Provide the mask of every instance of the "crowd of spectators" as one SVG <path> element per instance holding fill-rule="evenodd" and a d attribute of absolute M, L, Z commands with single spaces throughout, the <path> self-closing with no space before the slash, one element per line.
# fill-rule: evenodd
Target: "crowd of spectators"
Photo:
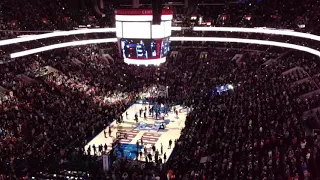
<path fill-rule="evenodd" d="M 177 142 L 175 150 L 177 154 L 169 163 L 179 179 L 187 175 L 186 179 L 284 179 L 292 178 L 297 179 L 310 179 L 310 171 L 317 172 L 314 163 L 318 154 L 319 145 L 318 141 L 319 137 L 315 134 L 306 137 L 300 121 L 301 115 L 298 110 L 298 104 L 295 100 L 297 96 L 314 90 L 309 88 L 312 82 L 298 87 L 308 86 L 302 91 L 296 91 L 289 82 L 290 78 L 282 75 L 285 69 L 290 69 L 308 60 L 295 58 L 295 66 L 291 67 L 290 61 L 286 63 L 287 58 L 281 59 L 273 65 L 263 66 L 259 63 L 251 63 L 253 59 L 259 60 L 264 57 L 253 56 L 252 58 L 246 58 L 248 64 L 239 68 L 232 69 L 232 64 L 223 67 L 230 67 L 228 77 L 221 76 L 219 71 L 214 71 L 214 65 L 208 68 L 209 73 L 201 71 L 201 75 L 210 78 L 217 76 L 226 82 L 232 82 L 238 84 L 233 93 L 215 97 L 201 96 L 196 101 L 191 97 L 193 110 L 187 118 L 186 126 L 180 138 Z M 202 81 L 203 77 L 199 77 L 198 82 L 204 82 L 207 86 L 208 79 Z M 295 76 L 294 71 L 287 76 Z M 210 58 L 209 65 L 214 58 Z M 206 161 L 200 162 L 205 157 Z M 199 93 L 195 88 L 195 94 Z"/>
<path fill-rule="evenodd" d="M 178 54 L 168 57 L 168 61 L 159 67 L 132 66 L 123 63 L 116 56 L 117 48 L 113 44 L 93 45 L 56 50 L 38 55 L 27 56 L 13 62 L 1 65 L 1 104 L 1 166 L 0 173 L 13 177 L 18 177 L 37 174 L 58 169 L 75 161 L 84 162 L 84 170 L 92 170 L 87 166 L 97 167 L 93 157 L 85 156 L 83 147 L 88 141 L 122 113 L 133 101 L 137 94 L 146 86 L 156 84 L 169 86 L 169 102 L 188 105 L 194 110 L 187 116 L 186 126 L 176 144 L 173 155 L 166 165 L 148 163 L 142 170 L 138 161 L 131 161 L 119 158 L 111 171 L 106 174 L 96 171 L 96 175 L 112 178 L 122 176 L 124 172 L 138 179 L 142 177 L 163 177 L 170 170 L 177 179 L 219 179 L 236 177 L 242 179 L 283 179 L 287 178 L 310 179 L 318 170 L 315 162 L 318 157 L 318 136 L 314 134 L 304 134 L 305 128 L 300 121 L 303 112 L 318 107 L 318 103 L 312 97 L 300 100 L 300 96 L 317 90 L 317 59 L 312 56 L 289 53 L 280 54 L 234 48 L 209 49 L 193 48 L 177 49 Z M 212 93 L 212 89 L 226 84 L 234 84 L 234 90 L 222 94 Z M 112 56 L 103 56 L 100 50 L 111 46 L 107 53 Z M 263 65 L 275 58 L 282 57 L 269 65 Z M 242 55 L 240 59 L 232 60 L 237 53 Z M 200 161 L 205 156 L 206 162 Z"/>
<path fill-rule="evenodd" d="M 281 55 L 257 52 L 245 52 L 240 50 L 224 49 L 206 50 L 207 56 L 201 56 L 202 51 L 195 49 L 185 49 L 179 51 L 179 56 L 171 57 L 165 65 L 158 67 L 163 70 L 159 83 L 165 82 L 170 88 L 170 97 L 178 103 L 183 102 L 193 109 L 187 117 L 186 126 L 183 130 L 181 136 L 175 143 L 175 148 L 172 156 L 163 167 L 156 163 L 148 164 L 149 168 L 145 170 L 136 165 L 137 161 L 131 162 L 125 159 L 120 160 L 124 164 L 122 168 L 114 168 L 109 177 L 120 177 L 124 174 L 136 178 L 142 175 L 152 178 L 162 173 L 170 172 L 171 178 L 180 179 L 311 179 L 318 179 L 319 141 L 319 135 L 315 133 L 306 133 L 307 130 L 316 126 L 304 126 L 301 117 L 303 112 L 319 106 L 318 102 L 312 100 L 312 96 L 300 102 L 300 96 L 318 90 L 312 78 L 305 82 L 305 78 L 313 76 L 312 72 L 318 67 L 316 60 L 312 56 L 295 53 L 285 53 L 277 61 L 270 64 L 265 64 L 273 57 Z M 212 94 L 212 89 L 228 83 L 234 84 L 235 88 L 222 94 Z M 231 60 L 238 53 L 244 54 L 240 61 L 236 62 Z M 304 101 L 313 101 L 312 107 L 303 105 Z M 306 83 L 299 86 L 299 80 Z M 115 174 L 119 176 L 111 176 Z"/>
<path fill-rule="evenodd" d="M 319 127 L 319 69 L 318 57 L 277 48 L 276 50 L 252 45 L 243 46 L 223 44 L 224 48 L 202 48 L 214 45 L 210 43 L 172 43 L 177 54 L 168 57 L 167 62 L 159 66 L 135 66 L 124 64 L 117 56 L 118 49 L 114 44 L 94 45 L 67 48 L 19 58 L 11 62 L 1 62 L 0 67 L 0 173 L 3 178 L 54 178 L 51 174 L 73 176 L 96 179 L 150 179 L 165 178 L 170 171 L 170 178 L 181 179 L 300 179 L 315 179 L 320 177 L 320 149 L 319 135 L 313 130 Z M 167 163 L 159 162 L 142 163 L 137 160 L 116 159 L 109 172 L 102 172 L 99 157 L 85 155 L 84 147 L 90 139 L 100 132 L 114 120 L 118 119 L 124 110 L 133 103 L 143 88 L 154 85 L 161 85 L 169 87 L 169 97 L 165 100 L 178 104 L 185 104 L 193 110 L 188 114 L 185 127 L 182 131 L 180 138 L 175 141 L 175 150 Z M 96 26 L 108 26 L 107 19 L 99 21 L 93 17 L 95 12 L 87 9 L 83 4 L 80 13 L 64 1 L 19 1 L 5 0 L 0 2 L 0 40 L 16 37 L 27 31 L 47 32 L 58 29 L 68 30 L 82 24 Z M 0 58 L 7 53 L 53 43 L 70 41 L 68 37 L 19 44 L 0 48 Z M 197 33 L 185 31 L 180 36 L 218 36 L 238 37 L 240 33 Z M 271 40 L 276 37 L 257 34 L 245 34 L 246 38 Z M 213 89 L 231 83 L 235 89 L 219 94 Z M 99 38 L 98 34 L 71 36 L 71 39 Z M 318 47 L 312 42 L 306 42 L 290 39 L 291 43 Z M 317 11 L 317 6 L 305 3 L 303 7 Z M 307 11 L 300 11 L 295 13 L 307 16 L 314 15 Z M 236 54 L 241 54 L 241 59 L 233 60 Z M 306 31 L 315 31 L 317 27 L 313 26 Z M 316 17 L 310 17 L 310 22 L 317 21 Z M 267 12 L 267 8 L 256 8 L 255 12 L 263 9 Z M 280 41 L 287 42 L 288 38 L 282 37 Z M 280 6 L 282 10 L 291 9 Z"/>
<path fill-rule="evenodd" d="M 64 50 L 45 56 L 30 56 L 11 63 L 1 65 L 1 88 L 2 92 L 1 111 L 1 123 L 0 127 L 1 131 L 1 166 L 0 171 L 5 174 L 18 177 L 29 173 L 36 172 L 43 167 L 51 168 L 48 166 L 43 166 L 43 164 L 52 165 L 57 165 L 62 164 L 67 161 L 67 156 L 74 153 L 81 154 L 88 138 L 93 137 L 111 122 L 118 117 L 131 101 L 134 96 L 134 92 L 121 89 L 120 78 L 126 78 L 117 74 L 122 72 L 121 67 L 118 63 L 110 62 L 106 59 L 97 60 L 97 57 L 90 57 L 94 48 L 90 46 L 81 49 L 74 49 Z M 90 55 L 86 54 L 86 50 L 90 50 Z M 73 58 L 78 60 L 73 62 Z"/>

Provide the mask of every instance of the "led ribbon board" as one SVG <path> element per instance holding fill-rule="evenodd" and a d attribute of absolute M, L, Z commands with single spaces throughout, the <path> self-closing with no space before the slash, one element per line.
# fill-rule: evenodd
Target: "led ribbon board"
<path fill-rule="evenodd" d="M 104 43 L 117 42 L 117 38 L 108 38 L 106 39 L 99 39 L 89 40 L 75 41 L 63 43 L 55 44 L 38 48 L 28 50 L 14 53 L 10 54 L 10 57 L 13 58 L 21 57 L 25 56 L 42 52 L 66 47 L 83 45 L 92 44 Z"/>
<path fill-rule="evenodd" d="M 310 53 L 315 55 L 320 56 L 320 52 L 316 50 L 311 48 L 298 45 L 280 42 L 261 40 L 251 39 L 229 38 L 207 37 L 172 37 L 171 36 L 170 41 L 200 41 L 221 42 L 242 43 L 256 44 L 261 45 L 265 45 L 281 47 L 298 50 Z M 92 40 L 76 41 L 58 44 L 56 44 L 39 48 L 32 49 L 15 53 L 11 54 L 11 58 L 15 58 L 24 56 L 54 49 L 67 47 L 72 46 L 84 45 L 89 44 L 100 43 L 117 42 L 117 38 L 110 38 L 108 39 L 98 39 Z"/>
<path fill-rule="evenodd" d="M 56 31 L 51 33 L 47 33 L 38 35 L 30 35 L 23 37 L 15 38 L 11 39 L 3 40 L 0 41 L 0 46 L 8 45 L 18 43 L 32 41 L 36 40 L 49 38 L 54 37 L 65 36 L 81 34 L 96 33 L 100 33 L 115 32 L 116 30 L 116 28 L 96 28 L 94 29 L 84 29 L 65 31 Z"/>
<path fill-rule="evenodd" d="M 271 34 L 297 37 L 314 40 L 316 41 L 320 41 L 320 36 L 315 35 L 313 34 L 297 32 L 290 30 L 282 30 L 263 28 L 246 28 L 226 27 L 194 27 L 193 30 L 196 31 L 215 31 L 220 32 L 218 31 L 227 32 L 233 32 L 254 33 Z M 85 29 L 66 31 L 56 31 L 51 33 L 47 33 L 38 35 L 31 35 L 24 37 L 9 39 L 0 41 L 0 46 L 8 45 L 18 43 L 31 41 L 36 40 L 49 38 L 54 37 L 65 36 L 81 34 L 96 33 L 116 32 L 116 28 L 99 28 L 97 29 Z M 171 27 L 172 32 L 173 31 L 179 31 L 183 28 L 179 27 Z"/>
<path fill-rule="evenodd" d="M 251 39 L 231 38 L 210 37 L 209 37 L 172 37 L 171 36 L 170 41 L 199 41 L 204 42 L 202 41 L 218 42 L 222 42 L 241 43 L 246 43 L 251 44 L 264 45 L 280 47 L 298 50 L 310 53 L 316 55 L 320 57 L 320 52 L 314 49 L 307 47 L 293 44 L 280 42 L 272 41 L 261 40 Z"/>
<path fill-rule="evenodd" d="M 124 58 L 124 62 L 128 64 L 141 65 L 160 65 L 160 64 L 165 62 L 166 61 L 166 57 L 162 57 L 164 58 L 154 59 L 150 59 L 146 61 L 147 60 L 133 59 Z"/>
<path fill-rule="evenodd" d="M 284 30 L 278 29 L 271 29 L 263 27 L 259 28 L 247 28 L 227 27 L 194 27 L 193 30 L 196 31 L 207 31 L 226 32 L 235 32 L 252 33 L 271 34 L 276 35 L 280 35 L 297 37 L 309 39 L 317 41 L 320 41 L 320 36 L 315 35 L 307 33 L 296 32 L 292 30 L 288 29 L 282 29 Z"/>

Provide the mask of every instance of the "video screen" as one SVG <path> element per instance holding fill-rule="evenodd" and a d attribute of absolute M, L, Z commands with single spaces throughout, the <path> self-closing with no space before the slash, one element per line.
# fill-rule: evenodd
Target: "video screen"
<path fill-rule="evenodd" d="M 162 46 L 161 44 L 162 49 L 161 47 L 161 54 L 160 52 L 161 57 L 167 56 L 170 50 L 170 43 L 169 39 L 166 39 L 162 41 Z"/>
<path fill-rule="evenodd" d="M 167 55 L 170 49 L 170 43 L 169 39 L 160 40 L 144 39 L 122 39 L 120 40 L 121 54 L 123 58 L 134 59 L 155 59 L 163 57 Z"/>
<path fill-rule="evenodd" d="M 156 52 L 157 46 L 156 48 L 157 44 L 156 41 L 152 40 L 140 40 L 136 39 L 132 40 L 125 39 L 121 39 L 121 51 L 123 58 L 138 59 L 150 59 L 157 58 L 157 50 Z"/>

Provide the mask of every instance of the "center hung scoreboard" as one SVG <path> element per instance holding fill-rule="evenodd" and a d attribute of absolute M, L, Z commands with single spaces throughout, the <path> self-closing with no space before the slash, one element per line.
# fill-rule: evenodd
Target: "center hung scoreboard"
<path fill-rule="evenodd" d="M 153 15 L 151 9 L 119 9 L 115 11 L 116 29 L 116 35 L 118 39 L 118 45 L 121 56 L 126 64 L 145 65 L 158 65 L 166 61 L 166 57 L 170 50 L 170 43 L 169 39 L 171 35 L 171 25 L 173 17 L 172 11 L 168 9 L 163 9 L 161 16 L 161 21 L 160 25 L 152 25 Z"/>

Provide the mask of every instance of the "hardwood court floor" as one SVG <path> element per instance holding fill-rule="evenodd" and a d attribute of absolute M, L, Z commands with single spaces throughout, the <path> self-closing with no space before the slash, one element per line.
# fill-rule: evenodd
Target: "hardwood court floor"
<path fill-rule="evenodd" d="M 148 152 L 151 151 L 152 144 L 158 149 L 160 153 L 161 142 L 163 146 L 163 151 L 166 152 L 167 160 L 171 155 L 174 144 L 174 140 L 179 138 L 182 129 L 185 125 L 186 116 L 187 114 L 186 110 L 182 110 L 179 114 L 178 119 L 172 110 L 164 119 L 166 120 L 170 120 L 169 124 L 167 124 L 165 130 L 161 130 L 157 131 L 153 130 L 142 130 L 136 128 L 137 124 L 134 120 L 134 117 L 137 112 L 139 116 L 139 111 L 142 107 L 142 109 L 148 108 L 148 105 L 139 104 L 135 104 L 127 109 L 128 114 L 127 118 L 125 111 L 123 114 L 124 122 L 118 125 L 115 121 L 110 124 L 111 130 L 112 130 L 111 137 L 109 137 L 108 132 L 109 126 L 105 129 L 107 136 L 106 138 L 104 131 L 101 132 L 85 146 L 85 150 L 87 150 L 88 146 L 94 144 L 97 148 L 100 144 L 104 145 L 106 143 L 108 147 L 107 153 L 112 149 L 111 145 L 115 138 L 117 132 L 122 132 L 127 134 L 127 139 L 122 139 L 120 143 L 130 144 L 134 144 L 142 138 L 144 144 L 147 148 Z M 151 125 L 160 120 L 155 120 L 151 115 L 150 117 L 147 109 L 147 117 L 146 121 L 143 117 L 138 117 L 138 122 L 144 122 L 147 124 Z M 171 149 L 168 149 L 170 139 L 173 141 Z M 181 110 L 183 108 L 180 106 L 176 106 L 177 110 Z M 91 150 L 91 154 L 93 154 L 93 150 Z M 163 159 L 163 155 L 159 157 Z M 140 159 L 144 161 L 144 158 Z"/>

